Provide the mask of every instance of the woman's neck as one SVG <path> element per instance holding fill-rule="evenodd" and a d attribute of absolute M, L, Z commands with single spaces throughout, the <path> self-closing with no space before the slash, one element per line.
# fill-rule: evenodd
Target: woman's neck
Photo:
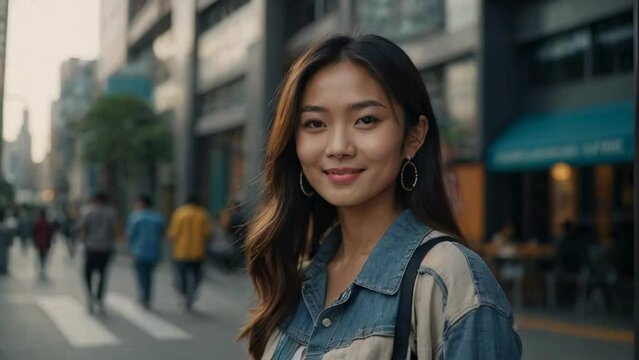
<path fill-rule="evenodd" d="M 375 204 L 368 204 L 364 206 L 338 208 L 338 215 L 341 223 L 342 241 L 341 245 L 333 259 L 342 262 L 354 261 L 368 256 L 401 211 L 401 209 L 392 202 Z"/>

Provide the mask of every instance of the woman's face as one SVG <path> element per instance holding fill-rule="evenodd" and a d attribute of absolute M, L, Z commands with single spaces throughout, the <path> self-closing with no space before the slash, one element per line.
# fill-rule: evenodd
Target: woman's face
<path fill-rule="evenodd" d="M 363 205 L 376 200 L 386 199 L 393 201 L 395 184 L 404 155 L 402 147 L 404 123 L 402 109 L 390 101 L 381 85 L 362 67 L 351 62 L 342 62 L 322 68 L 311 78 L 303 92 L 300 105 L 300 116 L 296 134 L 296 151 L 305 176 L 314 190 L 328 202 L 339 207 Z"/>

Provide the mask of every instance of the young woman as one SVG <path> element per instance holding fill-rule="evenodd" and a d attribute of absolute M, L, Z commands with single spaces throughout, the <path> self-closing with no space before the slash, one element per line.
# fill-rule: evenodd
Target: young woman
<path fill-rule="evenodd" d="M 398 46 L 380 36 L 368 35 L 356 38 L 342 36 L 331 38 L 305 52 L 292 66 L 283 83 L 266 150 L 265 186 L 264 203 L 251 224 L 246 247 L 250 275 L 255 285 L 258 303 L 240 336 L 248 339 L 250 356 L 259 359 L 390 359 L 393 349 L 400 286 L 409 259 L 419 245 L 445 234 L 459 238 L 459 231 L 446 198 L 441 171 L 439 132 L 426 89 L 414 64 Z M 521 357 L 521 342 L 515 331 L 511 308 L 501 289 L 482 260 L 458 241 L 437 244 L 424 258 L 415 281 L 410 321 L 409 356 L 421 359 L 517 359 Z"/>

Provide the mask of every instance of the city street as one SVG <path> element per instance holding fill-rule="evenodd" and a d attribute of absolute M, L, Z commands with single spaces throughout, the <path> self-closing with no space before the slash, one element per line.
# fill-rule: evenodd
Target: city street
<path fill-rule="evenodd" d="M 70 260 L 65 245 L 58 240 L 52 250 L 48 281 L 39 281 L 35 267 L 34 252 L 30 248 L 25 254 L 16 242 L 11 250 L 10 276 L 0 278 L 0 360 L 29 360 L 120 359 L 246 359 L 243 345 L 233 341 L 244 318 L 251 299 L 250 284 L 245 274 L 222 274 L 207 268 L 207 275 L 194 311 L 189 313 L 181 309 L 172 285 L 170 268 L 166 262 L 156 272 L 155 298 L 152 312 L 146 312 L 136 303 L 136 290 L 129 257 L 121 255 L 112 263 L 105 315 L 90 316 L 86 309 L 82 282 L 80 276 L 82 255 Z"/>
<path fill-rule="evenodd" d="M 83 288 L 80 278 L 82 255 L 70 259 L 65 245 L 59 240 L 53 247 L 48 281 L 39 281 L 36 270 L 33 249 L 23 252 L 17 241 L 11 249 L 10 276 L 0 278 L 0 360 L 17 360 L 134 359 L 247 359 L 242 343 L 235 342 L 234 338 L 246 315 L 252 296 L 250 282 L 244 273 L 223 273 L 209 267 L 194 312 L 188 313 L 181 309 L 173 289 L 170 268 L 165 261 L 156 272 L 155 300 L 152 312 L 143 311 L 136 301 L 136 292 L 130 258 L 120 254 L 111 266 L 106 314 L 91 316 L 86 311 Z M 587 322 L 579 314 L 525 310 L 516 313 L 524 348 L 524 359 L 567 360 L 632 359 L 632 320 L 606 316 L 589 316 Z"/>

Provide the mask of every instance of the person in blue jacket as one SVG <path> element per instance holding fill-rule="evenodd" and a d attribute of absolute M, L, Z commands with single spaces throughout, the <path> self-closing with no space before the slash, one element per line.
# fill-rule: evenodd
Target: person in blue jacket
<path fill-rule="evenodd" d="M 158 212 L 152 209 L 152 202 L 150 197 L 142 195 L 136 201 L 134 205 L 135 210 L 130 214 L 127 225 L 127 235 L 131 252 L 135 260 L 135 269 L 138 282 L 139 296 L 139 300 L 142 306 L 147 309 L 150 308 L 153 271 L 161 256 L 161 251 L 162 241 L 165 230 L 165 222 L 163 216 Z"/>

